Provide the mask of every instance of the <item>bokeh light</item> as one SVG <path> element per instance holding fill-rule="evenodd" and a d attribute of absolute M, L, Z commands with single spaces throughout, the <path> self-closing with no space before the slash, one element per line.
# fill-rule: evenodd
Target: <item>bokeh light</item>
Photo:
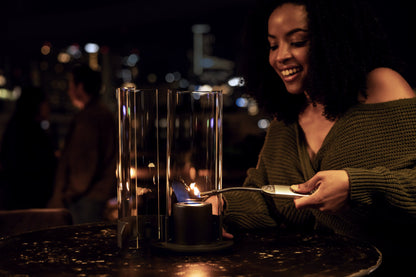
<path fill-rule="evenodd" d="M 86 52 L 91 54 L 92 53 L 97 53 L 99 50 L 100 49 L 98 44 L 94 43 L 87 43 L 84 48 L 84 49 Z"/>

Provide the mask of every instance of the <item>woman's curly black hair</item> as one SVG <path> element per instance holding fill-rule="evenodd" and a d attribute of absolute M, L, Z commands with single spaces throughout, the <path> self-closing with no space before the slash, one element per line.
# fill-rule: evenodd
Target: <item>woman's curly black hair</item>
<path fill-rule="evenodd" d="M 369 72 L 378 67 L 395 67 L 386 42 L 386 37 L 382 31 L 379 21 L 372 13 L 371 7 L 362 0 L 284 0 L 272 1 L 264 0 L 262 4 L 263 9 L 257 11 L 247 33 L 245 46 L 250 46 L 247 53 L 245 71 L 249 90 L 256 91 L 255 96 L 262 106 L 278 118 L 288 123 L 296 121 L 300 112 L 306 107 L 306 95 L 292 95 L 287 92 L 283 83 L 268 62 L 267 22 L 272 11 L 277 7 L 285 3 L 292 3 L 305 6 L 308 16 L 308 26 L 310 35 L 309 72 L 307 83 L 307 92 L 312 102 L 324 104 L 325 116 L 329 119 L 335 119 L 343 114 L 348 109 L 358 102 L 358 97 L 360 93 L 365 97 L 366 85 L 366 77 Z"/>

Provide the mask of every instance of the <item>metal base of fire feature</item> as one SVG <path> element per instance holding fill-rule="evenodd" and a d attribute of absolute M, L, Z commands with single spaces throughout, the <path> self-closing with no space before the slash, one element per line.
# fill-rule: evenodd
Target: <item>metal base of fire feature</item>
<path fill-rule="evenodd" d="M 166 242 L 162 242 L 154 243 L 153 245 L 156 249 L 160 250 L 165 251 L 188 254 L 193 253 L 205 253 L 222 251 L 228 249 L 235 243 L 231 240 L 225 240 L 221 241 L 213 242 L 208 244 L 192 245 L 188 245 Z"/>

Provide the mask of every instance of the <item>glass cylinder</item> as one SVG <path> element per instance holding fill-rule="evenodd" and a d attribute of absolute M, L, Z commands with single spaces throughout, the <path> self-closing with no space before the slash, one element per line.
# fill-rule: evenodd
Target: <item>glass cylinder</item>
<path fill-rule="evenodd" d="M 169 247 L 180 249 L 209 249 L 222 241 L 222 222 L 220 208 L 214 210 L 212 205 L 204 198 L 199 197 L 199 192 L 222 189 L 222 115 L 223 99 L 221 91 L 175 91 L 169 90 L 167 104 L 168 122 L 167 130 L 166 197 L 166 206 L 165 241 Z M 221 195 L 215 195 L 216 201 L 220 201 Z"/>
<path fill-rule="evenodd" d="M 139 241 L 155 239 L 160 239 L 160 233 L 161 223 L 159 219 L 160 209 L 160 200 L 159 171 L 160 166 L 159 157 L 159 102 L 159 91 L 151 89 L 145 90 L 128 87 L 117 89 L 119 141 L 117 172 L 118 187 L 117 191 L 118 209 L 118 230 L 117 234 L 119 247 L 132 246 L 139 247 Z"/>

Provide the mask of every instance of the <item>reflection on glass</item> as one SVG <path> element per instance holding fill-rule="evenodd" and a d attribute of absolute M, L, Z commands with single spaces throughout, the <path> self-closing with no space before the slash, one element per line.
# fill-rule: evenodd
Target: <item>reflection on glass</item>
<path fill-rule="evenodd" d="M 168 204 L 166 210 L 166 242 L 193 244 L 200 242 L 207 243 L 221 239 L 219 210 L 212 211 L 211 204 L 205 203 L 198 197 L 199 192 L 222 188 L 222 93 L 217 91 L 168 91 L 167 162 L 167 177 L 166 184 L 168 193 L 166 201 Z M 186 192 L 186 199 L 175 194 L 174 185 L 182 184 Z M 202 235 L 194 234 L 196 232 L 204 232 L 207 234 Z M 179 214 L 188 218 L 178 218 Z M 211 229 L 212 232 L 205 232 Z M 195 205 L 199 201 L 199 205 Z"/>
<path fill-rule="evenodd" d="M 158 104 L 159 95 L 157 90 L 142 90 L 131 87 L 117 89 L 119 134 L 119 150 L 117 170 L 118 186 L 118 243 L 120 248 L 132 241 L 136 241 L 136 247 L 139 247 L 139 240 L 160 239 L 160 224 L 158 216 L 160 212 L 159 192 L 159 151 Z"/>

